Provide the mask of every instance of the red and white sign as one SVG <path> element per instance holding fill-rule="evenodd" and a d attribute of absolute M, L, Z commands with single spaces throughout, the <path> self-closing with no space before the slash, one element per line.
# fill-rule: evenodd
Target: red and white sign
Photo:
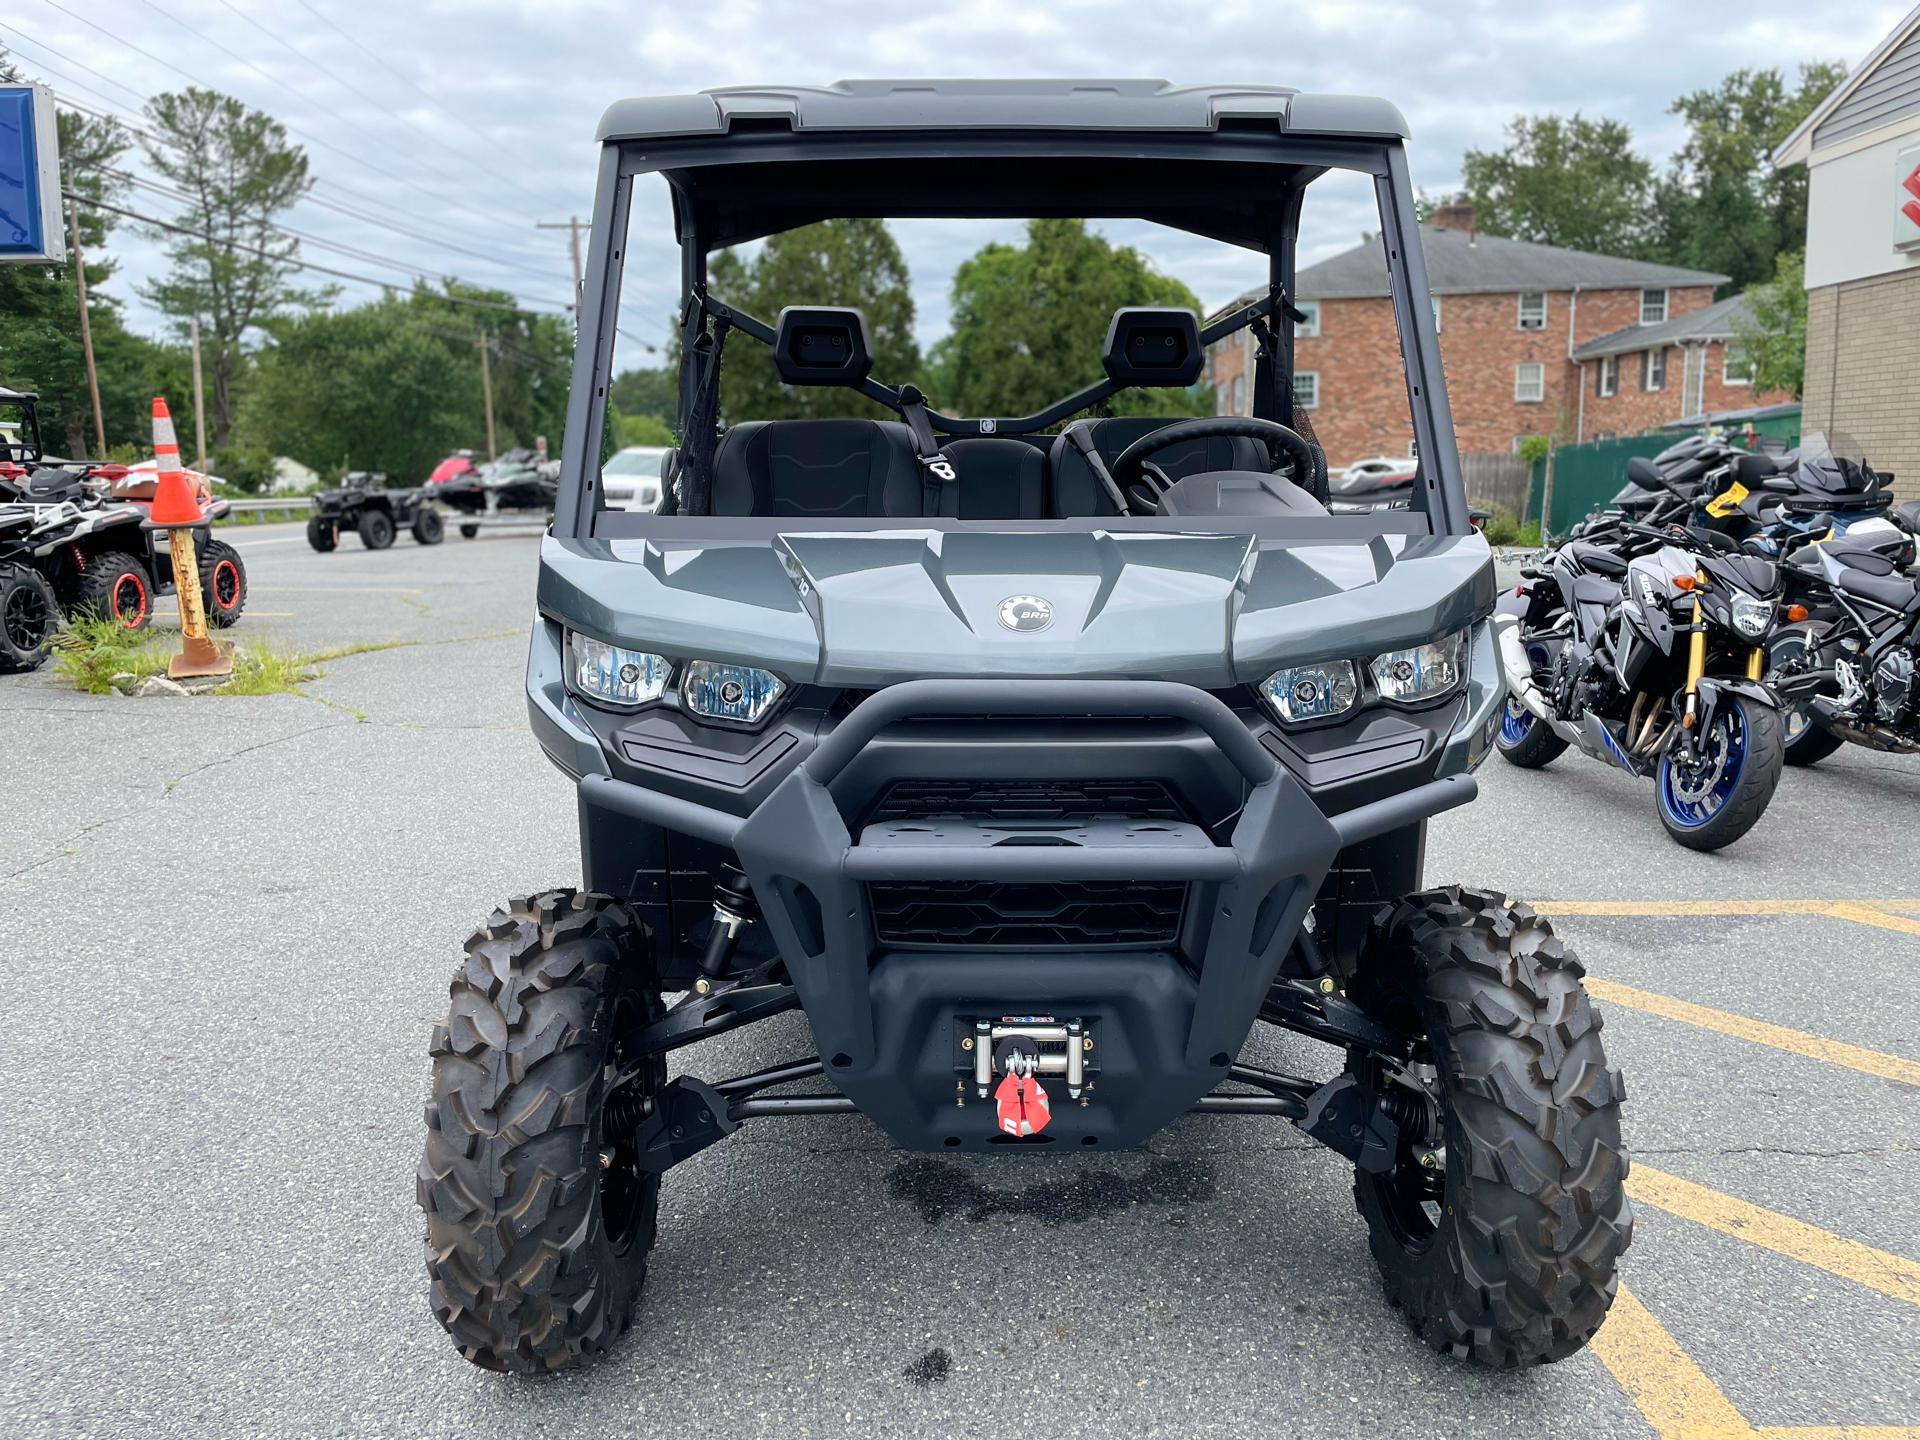
<path fill-rule="evenodd" d="M 1920 248 L 1920 145 L 1901 149 L 1896 158 L 1895 187 L 1894 248 L 1901 250 Z"/>

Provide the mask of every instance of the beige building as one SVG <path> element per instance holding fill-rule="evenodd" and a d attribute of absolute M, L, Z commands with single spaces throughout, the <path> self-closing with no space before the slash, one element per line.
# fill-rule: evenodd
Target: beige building
<path fill-rule="evenodd" d="M 1916 8 L 1773 154 L 1775 167 L 1804 164 L 1810 169 L 1806 267 L 1808 318 L 1802 432 L 1837 430 L 1852 434 L 1877 470 L 1893 470 L 1900 499 L 1920 497 L 1920 8 Z"/>

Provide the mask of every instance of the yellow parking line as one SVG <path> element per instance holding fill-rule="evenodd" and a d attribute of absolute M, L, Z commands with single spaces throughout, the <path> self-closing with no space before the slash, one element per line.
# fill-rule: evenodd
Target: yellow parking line
<path fill-rule="evenodd" d="M 1920 1085 L 1920 1062 L 1884 1053 L 1655 993 L 1589 975 L 1584 986 L 1592 997 L 1606 1003 L 1621 1005 L 1811 1058 L 1818 1059 L 1907 1084 Z"/>
<path fill-rule="evenodd" d="M 1726 1396 L 1622 1282 L 1609 1316 L 1590 1346 L 1662 1440 L 1920 1440 L 1920 1427 L 1851 1425 L 1752 1427 Z"/>
<path fill-rule="evenodd" d="M 1920 1262 L 1832 1234 L 1810 1224 L 1635 1162 L 1625 1186 L 1630 1197 L 1713 1229 L 1808 1264 L 1915 1305 L 1920 1305 Z"/>
<path fill-rule="evenodd" d="M 1726 899 L 1687 901 L 1545 901 L 1532 903 L 1533 910 L 1548 916 L 1644 917 L 1822 915 L 1911 934 L 1920 934 L 1920 917 L 1892 913 L 1886 907 L 1913 907 L 1917 902 L 1907 899 L 1891 899 L 1876 903 L 1840 900 L 1798 899 L 1746 900 Z"/>

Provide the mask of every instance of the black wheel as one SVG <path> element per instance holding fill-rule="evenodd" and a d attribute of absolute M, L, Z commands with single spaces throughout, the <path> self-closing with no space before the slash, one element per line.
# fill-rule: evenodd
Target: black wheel
<path fill-rule="evenodd" d="M 1509 696 L 1504 703 L 1500 727 L 1495 736 L 1495 745 L 1502 757 L 1517 767 L 1531 769 L 1544 767 L 1567 749 L 1568 743 L 1516 698 Z"/>
<path fill-rule="evenodd" d="M 338 526 L 336 520 L 314 515 L 307 523 L 306 533 L 309 544 L 316 551 L 323 553 L 334 551 L 338 543 Z"/>
<path fill-rule="evenodd" d="M 441 543 L 445 535 L 444 521 L 440 514 L 423 501 L 417 509 L 411 528 L 414 539 L 421 545 L 433 545 Z"/>
<path fill-rule="evenodd" d="M 1382 1174 L 1356 1171 L 1355 1196 L 1391 1301 L 1433 1349 L 1503 1368 L 1553 1362 L 1579 1351 L 1599 1328 L 1616 1294 L 1616 1262 L 1631 1240 L 1632 1215 L 1624 1190 L 1628 1164 L 1620 1133 L 1621 1076 L 1606 1063 L 1600 1021 L 1581 985 L 1583 968 L 1531 909 L 1497 894 L 1450 887 L 1410 897 L 1379 913 L 1370 928 L 1348 993 L 1375 1017 L 1417 1038 L 1413 1057 L 1397 1080 L 1376 1071 L 1373 1080 L 1435 1126 L 1429 1135 L 1405 1125 L 1395 1167 Z"/>
<path fill-rule="evenodd" d="M 245 607 L 247 596 L 247 578 L 243 560 L 233 546 L 217 539 L 209 541 L 199 554 L 203 605 L 208 622 L 212 627 L 227 628 L 236 624 Z"/>
<path fill-rule="evenodd" d="M 364 547 L 370 550 L 381 550 L 391 546 L 395 537 L 395 526 L 390 516 L 384 511 L 370 508 L 361 510 L 357 523 L 358 533 Z"/>
<path fill-rule="evenodd" d="M 453 977 L 448 1017 L 433 1035 L 433 1098 L 426 1107 L 427 1149 L 418 1173 L 418 1200 L 428 1217 L 426 1249 L 434 1312 L 469 1361 L 484 1368 L 530 1373 L 567 1367 L 607 1349 L 627 1327 L 642 1287 L 656 1226 L 659 1177 L 639 1170 L 633 1135 L 667 1076 L 663 1055 L 640 1061 L 629 1049 L 638 1030 L 663 1013 L 645 930 L 626 906 L 605 896 L 558 890 L 511 902 L 467 942 L 467 960 Z M 630 1065 L 635 1076 L 611 1089 L 609 1083 Z"/>
<path fill-rule="evenodd" d="M 75 612 L 93 615 L 129 630 L 143 628 L 150 621 L 153 585 L 148 570 L 141 561 L 124 552 L 103 551 L 87 559 L 76 587 L 73 608 Z"/>
<path fill-rule="evenodd" d="M 1791 766 L 1813 765 L 1838 750 L 1844 742 L 1814 720 L 1809 703 L 1784 708 L 1781 714 L 1784 764 Z M 1807 635 L 1797 628 L 1779 631 L 1767 646 L 1766 669 L 1769 676 L 1784 669 L 1790 672 L 1804 670 L 1813 661 L 1810 655 Z"/>
<path fill-rule="evenodd" d="M 1771 801 L 1784 763 L 1784 740 L 1781 714 L 1773 708 L 1736 695 L 1724 695 L 1711 722 L 1696 743 L 1695 759 L 1685 761 L 1671 741 L 1655 776 L 1658 809 L 1665 829 L 1679 844 L 1696 850 L 1713 851 L 1735 842 L 1755 825 Z"/>
<path fill-rule="evenodd" d="M 35 669 L 45 661 L 61 620 L 56 594 L 44 575 L 30 566 L 0 563 L 0 671 L 23 671 Z"/>
<path fill-rule="evenodd" d="M 463 539 L 472 539 L 478 536 L 481 527 L 477 524 L 464 523 L 459 526 L 459 532 Z"/>

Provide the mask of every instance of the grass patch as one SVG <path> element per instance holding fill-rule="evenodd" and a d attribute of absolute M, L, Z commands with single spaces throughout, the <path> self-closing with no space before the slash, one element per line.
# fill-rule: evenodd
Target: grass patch
<path fill-rule="evenodd" d="M 1511 512 L 1500 506 L 1490 506 L 1491 514 L 1481 527 L 1483 535 L 1491 546 L 1509 546 L 1537 547 L 1541 544 L 1539 523 L 1536 519 L 1522 526 Z"/>
<path fill-rule="evenodd" d="M 128 693 L 149 677 L 164 674 L 177 643 L 172 632 L 130 631 L 111 622 L 80 615 L 69 621 L 54 642 L 56 674 L 75 689 L 99 695 L 117 689 Z M 291 651 L 256 637 L 235 648 L 233 677 L 206 693 L 235 696 L 254 696 L 299 692 L 299 687 L 323 675 L 325 663 L 352 655 L 415 645 L 419 641 L 399 639 L 343 645 L 313 652 Z"/>
<path fill-rule="evenodd" d="M 93 694 L 104 694 L 115 688 L 129 689 L 152 675 L 164 673 L 172 648 L 166 637 L 149 630 L 129 630 L 111 621 L 83 615 L 68 620 L 54 642 L 56 674 L 76 689 Z"/>

